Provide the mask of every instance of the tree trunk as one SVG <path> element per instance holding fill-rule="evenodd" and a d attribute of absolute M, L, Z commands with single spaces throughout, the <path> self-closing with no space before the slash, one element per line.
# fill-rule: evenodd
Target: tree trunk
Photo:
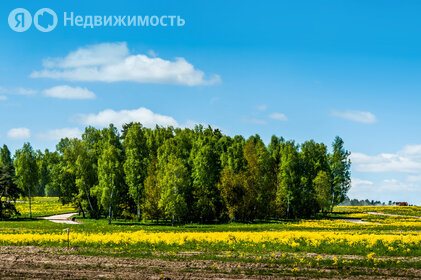
<path fill-rule="evenodd" d="M 29 196 L 29 209 L 30 219 L 32 219 L 31 206 L 31 191 L 29 188 L 28 192 Z"/>
<path fill-rule="evenodd" d="M 141 209 L 139 204 L 137 204 L 137 221 L 140 221 L 141 215 L 140 216 L 141 212 Z"/>
<path fill-rule="evenodd" d="M 333 211 L 335 197 L 334 193 L 332 196 L 331 210 L 331 214 Z"/>
<path fill-rule="evenodd" d="M 86 192 L 88 202 L 92 212 L 94 212 L 94 210 L 90 199 L 90 195 L 87 191 L 86 185 L 84 188 L 85 188 L 85 194 Z"/>
<path fill-rule="evenodd" d="M 82 213 L 83 218 L 85 219 L 85 211 L 84 211 L 82 206 L 80 202 L 79 203 L 79 207 Z"/>
<path fill-rule="evenodd" d="M 114 190 L 113 186 L 112 186 L 110 198 L 109 213 L 109 219 L 108 224 L 111 225 L 112 213 L 112 204 L 113 190 Z"/>

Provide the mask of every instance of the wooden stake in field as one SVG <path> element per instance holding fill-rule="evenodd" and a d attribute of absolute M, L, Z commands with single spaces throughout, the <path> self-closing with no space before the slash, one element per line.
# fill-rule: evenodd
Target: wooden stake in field
<path fill-rule="evenodd" d="M 67 249 L 69 249 L 70 243 L 69 236 L 69 232 L 70 232 L 69 228 L 67 228 L 62 231 L 67 231 Z"/>

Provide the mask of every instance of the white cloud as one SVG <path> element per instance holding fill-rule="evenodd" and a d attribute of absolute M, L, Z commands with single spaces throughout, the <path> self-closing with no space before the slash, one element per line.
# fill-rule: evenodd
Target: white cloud
<path fill-rule="evenodd" d="M 38 93 L 38 91 L 33 89 L 23 88 L 18 88 L 14 91 L 18 94 L 21 95 L 34 95 Z"/>
<path fill-rule="evenodd" d="M 61 85 L 63 86 L 58 86 L 48 89 L 44 90 L 43 92 L 45 96 L 50 97 L 64 99 L 95 99 L 96 97 L 94 93 L 85 88 L 77 87 L 72 87 L 65 85 Z"/>
<path fill-rule="evenodd" d="M 82 134 L 82 131 L 78 128 L 64 128 L 60 129 L 57 129 L 49 130 L 45 132 L 39 133 L 37 136 L 42 139 L 49 140 L 59 140 L 63 138 L 80 138 Z"/>
<path fill-rule="evenodd" d="M 257 109 L 260 111 L 264 111 L 268 108 L 267 107 L 266 105 L 261 105 L 257 106 Z"/>
<path fill-rule="evenodd" d="M 151 57 L 157 57 L 158 55 L 155 51 L 151 49 L 152 50 L 148 50 L 147 54 Z"/>
<path fill-rule="evenodd" d="M 362 153 L 352 153 L 351 156 L 353 174 L 358 173 L 363 174 L 366 176 L 371 173 L 370 178 L 377 179 L 372 181 L 358 179 L 352 178 L 352 187 L 349 193 L 349 197 L 358 198 L 367 198 L 377 200 L 381 199 L 385 201 L 391 200 L 394 201 L 407 201 L 411 203 L 421 204 L 421 145 L 407 145 L 395 153 L 383 153 L 376 155 L 369 155 Z M 391 179 L 389 176 L 393 176 Z"/>
<path fill-rule="evenodd" d="M 401 150 L 393 154 L 388 153 L 384 153 L 377 155 L 372 156 L 361 153 L 355 153 L 351 154 L 351 159 L 354 167 L 356 171 L 363 172 L 387 172 L 410 173 L 421 173 L 421 145 L 408 145 Z"/>
<path fill-rule="evenodd" d="M 242 120 L 243 122 L 248 123 L 261 125 L 265 125 L 266 123 L 266 121 L 261 119 L 253 118 L 243 117 Z"/>
<path fill-rule="evenodd" d="M 141 83 L 152 83 L 175 84 L 194 86 L 197 85 L 208 85 L 220 82 L 220 78 L 217 74 L 209 78 L 205 78 L 205 73 L 197 69 L 183 58 L 179 57 L 172 61 L 149 55 L 139 54 L 131 54 L 125 42 L 121 43 L 104 43 L 80 48 L 63 58 L 50 58 L 43 61 L 44 70 L 32 72 L 30 76 L 34 78 L 47 78 L 60 79 L 74 81 L 91 81 L 110 82 L 129 81 Z"/>
<path fill-rule="evenodd" d="M 357 111 L 347 111 L 341 112 L 337 111 L 333 111 L 332 114 L 333 116 L 349 120 L 351 121 L 363 123 L 367 124 L 371 124 L 377 122 L 377 118 L 376 117 L 373 113 L 369 112 Z"/>
<path fill-rule="evenodd" d="M 81 124 L 86 125 L 98 126 L 103 127 L 107 126 L 111 123 L 119 127 L 126 123 L 135 122 L 140 122 L 143 126 L 152 128 L 156 125 L 165 126 L 171 126 L 178 127 L 179 125 L 177 121 L 173 117 L 157 114 L 146 108 L 142 107 L 137 109 L 131 110 L 126 110 L 116 111 L 109 109 L 102 111 L 97 114 L 81 114 L 75 117 Z"/>
<path fill-rule="evenodd" d="M 25 88 L 19 87 L 21 88 L 8 88 L 0 86 L 0 93 L 5 94 L 10 94 L 27 95 L 34 95 L 38 93 L 38 91 L 33 89 Z"/>
<path fill-rule="evenodd" d="M 7 137 L 11 139 L 22 140 L 30 138 L 30 136 L 31 134 L 29 129 L 27 128 L 22 127 L 20 128 L 14 128 L 10 129 L 7 133 Z"/>
<path fill-rule="evenodd" d="M 368 180 L 365 180 L 357 178 L 352 178 L 351 185 L 352 183 L 352 187 L 357 187 L 363 185 L 373 185 L 373 182 Z"/>
<path fill-rule="evenodd" d="M 1 95 L 0 96 L 0 101 L 4 101 L 7 100 L 7 96 Z"/>
<path fill-rule="evenodd" d="M 269 117 L 272 119 L 282 121 L 287 121 L 288 119 L 286 115 L 282 113 L 272 113 Z"/>
<path fill-rule="evenodd" d="M 405 179 L 403 180 L 399 180 L 394 178 L 390 179 L 384 179 L 373 182 L 371 181 L 354 178 L 352 178 L 352 186 L 348 194 L 350 198 L 364 199 L 385 201 L 386 202 L 390 200 L 395 201 L 406 201 L 412 204 L 421 204 L 421 186 Z"/>

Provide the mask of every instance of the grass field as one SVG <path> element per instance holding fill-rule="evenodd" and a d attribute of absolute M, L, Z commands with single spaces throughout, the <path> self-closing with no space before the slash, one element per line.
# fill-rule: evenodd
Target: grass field
<path fill-rule="evenodd" d="M 77 225 L 57 224 L 45 220 L 35 219 L 23 219 L 0 222 L 0 243 L 2 247 L 19 254 L 19 246 L 25 246 L 38 258 L 53 255 L 71 255 L 86 258 L 102 263 L 110 258 L 119 257 L 114 261 L 119 264 L 125 260 L 139 264 L 132 267 L 129 274 L 141 270 L 147 275 L 160 278 L 175 275 L 180 278 L 187 275 L 201 279 L 219 277 L 245 278 L 254 276 L 265 277 L 291 277 L 328 278 L 353 277 L 364 279 L 383 277 L 405 279 L 419 279 L 421 275 L 421 228 L 420 207 L 337 207 L 332 215 L 316 220 L 284 221 L 269 223 L 204 225 L 192 224 L 174 227 L 149 223 L 139 223 L 131 221 L 115 220 L 111 226 L 104 220 L 77 219 L 82 223 Z M 57 213 L 72 212 L 71 207 L 58 205 L 56 198 L 36 199 L 42 207 L 36 213 L 41 216 Z M 70 229 L 70 250 L 65 249 L 67 245 L 66 227 Z M 172 266 L 174 261 L 185 267 L 181 273 Z M 61 269 L 51 257 L 51 269 Z M 75 268 L 84 270 L 88 273 L 93 272 L 91 267 Z M 157 263 L 166 264 L 155 268 Z M 399 216 L 380 215 L 386 213 Z M 135 268 L 144 264 L 145 268 Z M 76 264 L 66 264 L 70 267 Z M 365 212 L 377 212 L 371 214 Z"/>
<path fill-rule="evenodd" d="M 39 217 L 57 214 L 75 212 L 75 209 L 70 205 L 64 205 L 59 201 L 58 197 L 33 197 L 31 204 L 31 211 L 33 217 Z M 29 217 L 29 202 L 26 200 L 19 200 L 16 204 L 16 209 L 20 214 L 20 218 L 25 218 Z"/>

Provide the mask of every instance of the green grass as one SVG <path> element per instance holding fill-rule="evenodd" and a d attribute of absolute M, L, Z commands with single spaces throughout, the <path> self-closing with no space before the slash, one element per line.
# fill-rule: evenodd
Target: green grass
<path fill-rule="evenodd" d="M 31 207 L 32 217 L 39 217 L 52 215 L 66 213 L 76 212 L 73 206 L 67 204 L 63 205 L 59 200 L 58 197 L 32 197 Z M 29 203 L 28 199 L 20 199 L 16 204 L 16 209 L 20 214 L 20 218 L 29 218 Z"/>
<path fill-rule="evenodd" d="M 340 244 L 327 244 L 316 247 L 306 246 L 303 241 L 298 247 L 279 246 L 278 244 L 266 243 L 255 245 L 240 243 L 229 244 L 225 243 L 187 242 L 182 245 L 157 244 L 141 243 L 133 245 L 102 245 L 86 247 L 82 244 L 70 244 L 78 249 L 76 253 L 92 255 L 107 255 L 125 257 L 176 259 L 188 260 L 193 259 L 222 261 L 253 262 L 282 265 L 300 268 L 300 271 L 290 272 L 291 275 L 304 275 L 303 271 L 320 267 L 332 267 L 344 269 L 348 267 L 371 268 L 421 268 L 421 258 L 410 259 L 421 255 L 421 246 L 411 248 L 409 252 L 398 249 L 390 252 L 382 243 L 372 249 L 361 247 L 347 247 Z M 78 218 L 82 223 L 77 225 L 57 224 L 41 219 L 34 219 L 20 218 L 7 221 L 0 221 L 0 234 L 17 234 L 28 233 L 51 234 L 62 234 L 64 229 L 69 228 L 71 233 L 110 233 L 143 231 L 156 233 L 167 232 L 220 232 L 231 231 L 252 232 L 275 231 L 300 231 L 311 232 L 326 231 L 357 234 L 363 234 L 419 235 L 421 230 L 421 220 L 410 216 L 417 216 L 419 209 L 415 207 L 400 207 L 388 208 L 391 213 L 406 213 L 405 217 L 395 217 L 372 215 L 363 213 L 376 211 L 385 213 L 384 207 L 376 208 L 334 208 L 337 211 L 319 220 L 287 220 L 268 223 L 264 222 L 258 222 L 247 224 L 238 223 L 206 225 L 196 224 L 181 225 L 172 227 L 169 223 L 157 224 L 149 222 L 137 222 L 129 220 L 113 220 L 111 226 L 106 219 L 95 220 Z M 66 208 L 59 208 L 57 198 L 45 198 L 36 200 L 40 205 L 44 205 L 45 209 L 36 213 L 41 216 L 55 214 L 53 209 L 60 209 L 58 213 L 69 212 Z M 327 254 L 338 256 L 336 260 L 332 257 L 325 256 L 320 260 L 315 260 L 315 256 L 309 256 L 308 253 Z M 358 224 L 341 221 L 339 219 L 361 219 L 372 224 Z M 46 243 L 41 245 L 55 247 L 66 247 L 66 242 L 59 243 Z M 360 256 L 351 261 L 344 255 L 355 255 Z M 375 257 L 369 259 L 366 255 L 372 252 L 376 252 Z M 269 269 L 260 273 L 270 273 Z"/>

